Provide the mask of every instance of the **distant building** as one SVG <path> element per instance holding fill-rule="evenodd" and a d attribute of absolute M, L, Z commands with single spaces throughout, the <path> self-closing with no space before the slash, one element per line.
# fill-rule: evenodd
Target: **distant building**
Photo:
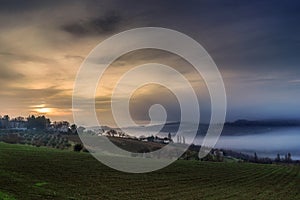
<path fill-rule="evenodd" d="M 27 128 L 27 122 L 23 117 L 19 117 L 11 119 L 10 118 L 8 115 L 6 115 L 2 117 L 0 115 L 0 129 L 9 129 L 22 130 L 26 130 Z"/>
<path fill-rule="evenodd" d="M 153 141 L 153 142 L 160 143 L 164 143 L 164 139 L 156 136 L 155 137 Z"/>
<path fill-rule="evenodd" d="M 155 139 L 154 137 L 153 142 L 165 144 L 168 144 L 173 142 L 173 140 L 168 137 L 160 138 L 162 137 L 155 136 Z"/>
<path fill-rule="evenodd" d="M 56 122 L 56 121 L 52 123 L 51 123 L 48 129 L 52 131 L 63 133 L 68 133 L 70 125 L 70 123 L 66 121 L 62 121 Z"/>
<path fill-rule="evenodd" d="M 3 116 L 5 117 L 0 117 L 0 129 L 8 129 L 9 127 L 9 121 L 10 119 L 8 115 Z"/>
<path fill-rule="evenodd" d="M 224 156 L 224 152 L 217 149 L 215 149 L 210 152 L 215 156 L 225 157 Z"/>
<path fill-rule="evenodd" d="M 9 128 L 11 129 L 22 130 L 26 130 L 27 128 L 27 121 L 24 120 L 26 119 L 20 117 L 10 120 L 8 124 L 9 124 Z"/>

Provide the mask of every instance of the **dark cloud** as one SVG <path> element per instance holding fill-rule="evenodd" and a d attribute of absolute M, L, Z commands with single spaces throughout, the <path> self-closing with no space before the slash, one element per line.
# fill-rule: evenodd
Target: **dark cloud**
<path fill-rule="evenodd" d="M 8 0 L 1 0 L 0 11 L 5 12 L 23 12 L 28 10 L 32 10 L 47 6 L 55 5 L 52 1 L 48 1 L 30 0 L 25 1 L 21 0 L 12 0 L 14 1 Z"/>
<path fill-rule="evenodd" d="M 150 49 L 145 49 L 135 50 L 125 54 L 121 56 L 112 63 L 112 67 L 114 68 L 131 65 L 132 66 L 137 66 L 142 64 L 151 63 L 158 63 L 166 65 L 174 68 L 183 74 L 186 74 L 191 72 L 193 68 L 190 63 L 178 55 L 175 54 L 167 51 L 157 49 L 153 49 L 149 48 Z"/>
<path fill-rule="evenodd" d="M 300 112 L 296 108 L 300 108 L 298 101 L 299 97 L 300 55 L 300 11 L 300 2 L 296 1 L 287 2 L 278 0 L 270 1 L 261 0 L 253 1 L 242 1 L 230 0 L 222 2 L 215 0 L 194 0 L 183 2 L 178 0 L 152 1 L 141 0 L 137 1 L 132 0 L 124 1 L 120 0 L 100 1 L 67 1 L 9 0 L 2 0 L 0 6 L 0 18 L 1 28 L 0 40 L 1 44 L 0 57 L 0 82 L 3 89 L 0 92 L 3 108 L 15 99 L 21 100 L 13 106 L 46 99 L 52 107 L 70 108 L 72 97 L 61 93 L 72 92 L 53 88 L 37 89 L 26 89 L 26 84 L 37 80 L 28 80 L 18 69 L 20 63 L 31 62 L 37 62 L 37 70 L 41 70 L 44 63 L 49 70 L 53 65 L 53 70 L 46 71 L 44 77 L 35 76 L 38 81 L 42 79 L 48 80 L 50 85 L 55 85 L 50 81 L 70 78 L 68 70 L 63 68 L 65 61 L 72 61 L 70 68 L 75 67 L 73 63 L 82 61 L 87 52 L 79 52 L 81 47 L 90 49 L 100 41 L 93 36 L 109 35 L 116 32 L 136 27 L 151 26 L 170 28 L 185 33 L 199 42 L 211 55 L 219 68 L 225 75 L 225 83 L 228 83 L 229 116 L 234 117 L 244 113 L 243 117 L 247 118 L 249 110 L 259 110 L 264 117 L 279 115 L 283 112 Z M 186 66 L 185 62 L 171 55 L 157 51 L 136 52 L 126 55 L 115 62 L 113 68 L 119 67 L 115 71 L 121 70 L 121 66 L 132 65 L 155 61 L 166 64 L 177 63 L 180 72 L 187 75 L 191 72 Z M 146 99 L 141 97 L 140 104 L 135 105 L 143 112 L 135 114 L 137 118 L 145 117 L 146 109 L 142 108 L 144 101 L 149 104 L 157 101 L 150 93 Z M 65 53 L 65 48 L 54 45 L 55 41 L 60 44 L 80 44 L 73 50 Z M 50 49 L 44 57 L 39 57 L 32 51 L 28 51 L 24 49 Z M 99 108 L 109 108 L 109 99 L 98 99 Z M 176 116 L 176 103 L 162 102 L 168 104 L 171 115 Z M 287 109 L 279 112 L 271 112 L 267 110 L 275 107 Z M 80 37 L 90 38 L 91 44 L 87 44 L 85 40 L 78 41 Z M 24 88 L 14 88 L 18 85 L 24 84 Z M 282 98 L 279 103 L 273 99 Z M 50 58 L 59 59 L 57 63 Z M 67 33 L 74 37 L 69 38 Z M 23 44 L 28 46 L 22 48 Z"/>
<path fill-rule="evenodd" d="M 6 89 L 8 90 L 2 91 L 0 93 L 1 95 L 3 91 L 6 96 L 12 96 L 22 98 L 23 100 L 27 100 L 37 99 L 35 100 L 42 99 L 46 99 L 57 95 L 66 91 L 66 90 L 55 88 L 57 87 L 51 87 L 39 89 L 31 89 L 20 87 L 12 87 L 8 88 Z"/>
<path fill-rule="evenodd" d="M 138 90 L 136 90 L 133 94 L 131 98 L 130 105 L 130 113 L 133 119 L 137 121 L 150 121 L 149 112 L 150 107 L 155 104 L 159 104 L 161 105 L 165 108 L 167 116 L 167 121 L 179 121 L 181 116 L 180 107 L 178 100 L 174 94 L 168 89 L 159 85 L 154 84 L 150 84 L 145 86 L 139 89 L 146 89 L 149 91 L 146 93 L 138 94 Z M 153 94 L 159 94 L 160 99 L 159 97 L 158 99 L 156 95 Z"/>
<path fill-rule="evenodd" d="M 101 34 L 110 33 L 117 30 L 122 20 L 120 13 L 113 11 L 114 12 L 109 12 L 107 13 L 103 16 L 95 18 L 84 20 L 78 21 L 80 22 L 75 22 L 70 24 L 66 24 L 61 27 L 62 29 L 63 30 L 75 36 L 88 36 Z"/>
<path fill-rule="evenodd" d="M 7 81 L 12 82 L 10 81 L 15 81 L 19 79 L 24 78 L 25 76 L 14 69 L 9 67 L 4 64 L 0 64 L 0 80 L 1 84 L 8 83 Z"/>

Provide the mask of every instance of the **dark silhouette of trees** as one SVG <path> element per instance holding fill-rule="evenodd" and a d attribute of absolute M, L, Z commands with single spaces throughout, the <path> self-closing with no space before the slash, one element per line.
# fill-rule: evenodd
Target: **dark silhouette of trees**
<path fill-rule="evenodd" d="M 289 163 L 291 163 L 292 162 L 291 153 L 287 153 L 285 156 L 285 158 L 284 162 Z"/>
<path fill-rule="evenodd" d="M 213 155 L 209 153 L 210 154 L 207 154 L 203 159 L 202 157 L 201 161 L 214 161 L 214 159 Z"/>
<path fill-rule="evenodd" d="M 258 157 L 256 151 L 254 154 L 254 162 L 257 163 L 258 163 Z"/>
<path fill-rule="evenodd" d="M 9 123 L 10 117 L 7 115 L 5 115 L 5 117 L 4 115 L 2 119 L 0 116 L 0 128 L 4 128 L 5 129 L 9 128 Z"/>
<path fill-rule="evenodd" d="M 70 135 L 71 134 L 77 135 L 77 128 L 76 124 L 72 124 L 69 129 L 68 131 Z"/>
<path fill-rule="evenodd" d="M 78 143 L 79 144 L 75 144 L 73 148 L 75 152 L 79 152 L 83 149 L 83 145 Z"/>
<path fill-rule="evenodd" d="M 7 115 L 4 115 L 3 119 L 7 121 L 11 120 L 9 119 L 11 118 Z"/>
<path fill-rule="evenodd" d="M 116 137 L 114 136 L 117 135 L 117 131 L 113 129 L 112 129 L 108 131 L 107 134 L 112 137 Z"/>
<path fill-rule="evenodd" d="M 275 157 L 275 162 L 281 162 L 280 154 L 277 154 L 276 159 Z"/>
<path fill-rule="evenodd" d="M 154 136 L 152 135 L 148 137 L 147 136 L 147 140 L 150 142 L 153 142 L 154 140 Z"/>
<path fill-rule="evenodd" d="M 27 128 L 30 129 L 38 129 L 42 130 L 47 128 L 48 127 L 50 123 L 50 119 L 49 119 L 44 116 L 40 116 L 36 117 L 34 115 L 27 117 Z"/>
<path fill-rule="evenodd" d="M 168 139 L 169 141 L 173 141 L 172 138 L 170 131 L 168 134 Z"/>
<path fill-rule="evenodd" d="M 13 144 L 22 143 L 20 142 L 24 139 L 22 137 L 15 133 L 9 133 L 11 134 L 7 134 L 3 136 L 2 136 L 0 141 L 4 141 L 4 142 Z"/>

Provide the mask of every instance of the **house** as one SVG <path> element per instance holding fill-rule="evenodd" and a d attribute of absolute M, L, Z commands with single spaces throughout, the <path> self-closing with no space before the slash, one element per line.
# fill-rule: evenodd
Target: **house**
<path fill-rule="evenodd" d="M 63 133 L 68 133 L 70 125 L 69 122 L 65 121 L 61 121 L 57 122 L 56 121 L 51 124 L 50 125 L 48 129 L 52 131 Z"/>
<path fill-rule="evenodd" d="M 8 124 L 9 124 L 9 128 L 11 129 L 18 130 L 27 130 L 27 125 L 28 125 L 27 121 L 24 120 L 26 119 L 19 117 L 11 120 L 10 120 Z"/>
<path fill-rule="evenodd" d="M 212 154 L 215 156 L 219 156 L 224 157 L 224 155 L 223 151 L 221 151 L 217 149 L 216 150 L 212 150 Z"/>
<path fill-rule="evenodd" d="M 8 129 L 9 127 L 9 121 L 10 119 L 8 115 L 6 115 L 3 117 L 0 116 L 0 129 Z"/>

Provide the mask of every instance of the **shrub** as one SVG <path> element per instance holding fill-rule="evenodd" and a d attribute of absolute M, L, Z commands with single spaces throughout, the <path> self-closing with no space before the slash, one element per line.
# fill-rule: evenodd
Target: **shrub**
<path fill-rule="evenodd" d="M 83 149 L 83 145 L 81 144 L 75 144 L 74 147 L 74 151 L 79 152 Z"/>

